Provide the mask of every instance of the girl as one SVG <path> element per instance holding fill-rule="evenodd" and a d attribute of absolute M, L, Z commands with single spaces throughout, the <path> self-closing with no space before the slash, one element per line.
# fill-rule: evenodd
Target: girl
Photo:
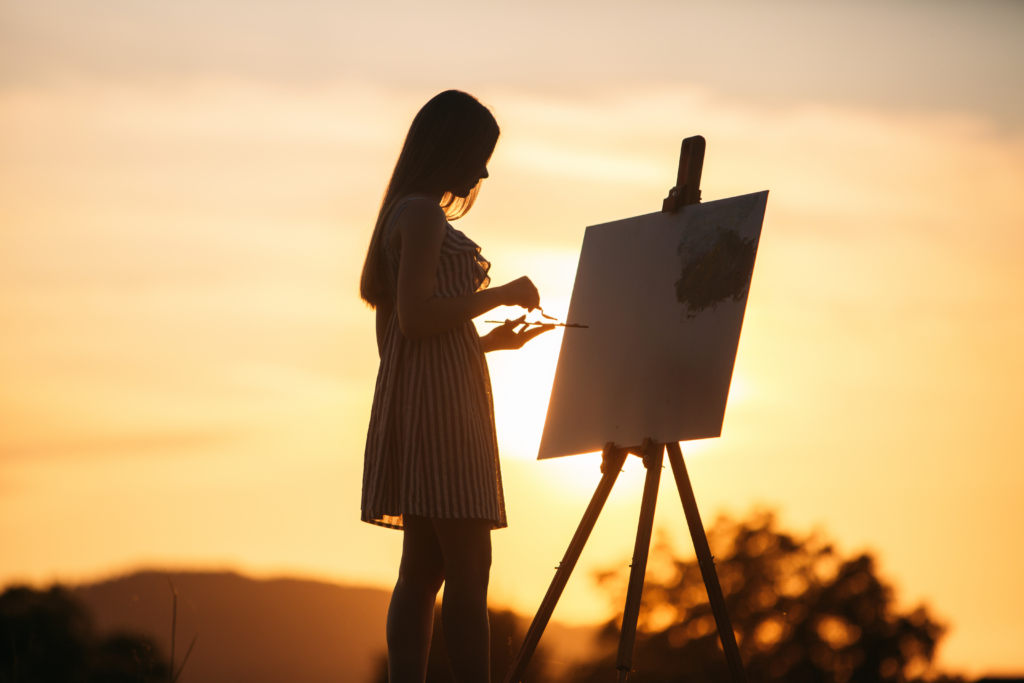
<path fill-rule="evenodd" d="M 515 332 L 523 317 L 479 337 L 471 320 L 500 305 L 514 305 L 530 310 L 540 307 L 539 294 L 527 276 L 489 289 L 489 265 L 474 242 L 447 223 L 468 213 L 488 172 L 486 166 L 499 136 L 499 127 L 488 109 L 467 93 L 446 90 L 429 101 L 413 120 L 382 202 L 361 276 L 361 297 L 376 310 L 376 331 L 380 362 L 366 446 L 362 496 L 362 521 L 404 531 L 402 558 L 386 624 L 390 683 L 424 682 L 437 591 L 445 583 L 442 620 L 450 665 L 456 683 L 489 683 L 490 675 L 486 596 L 491 556 L 490 530 L 507 526 L 485 351 L 517 349 L 550 326 Z"/>

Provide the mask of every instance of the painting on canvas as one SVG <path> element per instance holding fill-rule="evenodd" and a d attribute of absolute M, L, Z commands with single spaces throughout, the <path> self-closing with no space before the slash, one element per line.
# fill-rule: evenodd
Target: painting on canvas
<path fill-rule="evenodd" d="M 619 447 L 639 446 L 645 436 L 662 443 L 720 436 L 768 194 L 767 191 L 685 207 L 676 213 L 654 213 L 586 228 L 567 321 L 589 327 L 565 329 L 539 453 L 541 459 L 601 450 L 609 440 Z"/>

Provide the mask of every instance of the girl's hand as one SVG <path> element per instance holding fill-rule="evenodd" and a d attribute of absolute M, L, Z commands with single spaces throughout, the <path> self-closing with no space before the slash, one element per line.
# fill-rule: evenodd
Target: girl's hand
<path fill-rule="evenodd" d="M 521 348 L 530 340 L 543 333 L 554 329 L 554 325 L 525 326 L 516 333 L 516 328 L 525 322 L 525 314 L 518 319 L 509 321 L 493 330 L 481 339 L 482 344 L 485 352 L 500 350 L 516 350 Z"/>
<path fill-rule="evenodd" d="M 528 277 L 524 276 L 502 286 L 502 288 L 507 296 L 506 301 L 506 305 L 513 305 L 522 307 L 530 311 L 540 306 L 540 301 L 539 292 L 532 282 Z"/>

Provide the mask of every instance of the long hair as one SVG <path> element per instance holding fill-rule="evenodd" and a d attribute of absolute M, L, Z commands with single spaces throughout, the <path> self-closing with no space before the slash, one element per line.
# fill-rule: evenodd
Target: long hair
<path fill-rule="evenodd" d="M 383 197 L 370 242 L 360 281 L 360 297 L 373 308 L 390 298 L 385 278 L 382 248 L 385 225 L 392 210 L 399 199 L 413 192 L 443 193 L 440 205 L 449 220 L 459 219 L 471 209 L 479 190 L 479 184 L 464 198 L 455 196 L 451 192 L 485 164 L 490 157 L 500 133 L 499 127 L 489 109 L 469 94 L 454 89 L 438 94 L 424 105 L 413 120 Z"/>

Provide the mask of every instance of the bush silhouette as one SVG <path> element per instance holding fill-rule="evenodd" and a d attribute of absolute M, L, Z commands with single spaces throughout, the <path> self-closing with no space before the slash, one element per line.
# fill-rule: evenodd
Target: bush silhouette
<path fill-rule="evenodd" d="M 57 585 L 45 591 L 39 591 L 25 587 L 11 587 L 0 596 L 0 683 L 134 683 L 167 680 L 169 669 L 150 639 L 121 633 L 102 639 L 94 631 L 90 614 L 68 591 Z"/>
<path fill-rule="evenodd" d="M 741 522 L 720 518 L 707 533 L 716 561 L 716 566 L 749 681 L 781 680 L 805 683 L 901 683 L 936 676 L 931 663 L 944 630 L 923 605 L 903 614 L 895 609 L 892 589 L 877 576 L 874 558 L 866 552 L 846 559 L 813 535 L 801 539 L 778 530 L 772 513 L 758 513 Z M 639 683 L 666 683 L 684 680 L 688 683 L 719 683 L 730 679 L 697 560 L 675 558 L 665 543 L 658 542 L 652 550 L 640 617 L 630 680 Z M 604 657 L 596 664 L 579 670 L 569 678 L 572 683 L 607 683 L 613 679 L 621 614 L 602 631 Z M 623 571 L 615 571 L 597 577 L 622 605 L 625 592 Z"/>

